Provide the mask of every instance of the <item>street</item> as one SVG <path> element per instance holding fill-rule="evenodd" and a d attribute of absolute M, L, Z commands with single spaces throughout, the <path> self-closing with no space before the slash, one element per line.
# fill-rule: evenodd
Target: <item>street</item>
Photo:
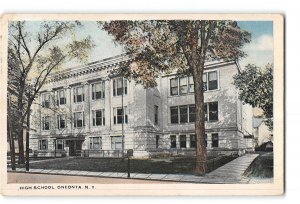
<path fill-rule="evenodd" d="M 31 173 L 13 173 L 9 172 L 7 173 L 8 177 L 8 183 L 85 183 L 106 184 L 152 184 L 164 183 L 168 184 L 175 183 L 177 182 L 162 181 L 148 180 L 119 178 L 110 178 L 98 177 L 78 176 L 56 175 L 37 174 Z"/>

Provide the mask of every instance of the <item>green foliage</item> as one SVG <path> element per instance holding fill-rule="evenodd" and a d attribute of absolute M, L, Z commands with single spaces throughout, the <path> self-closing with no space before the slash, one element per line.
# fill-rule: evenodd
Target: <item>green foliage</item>
<path fill-rule="evenodd" d="M 36 96 L 53 70 L 58 69 L 61 65 L 69 60 L 74 59 L 82 61 L 88 57 L 90 51 L 94 45 L 89 37 L 79 40 L 73 40 L 68 43 L 68 35 L 73 37 L 75 28 L 83 26 L 78 22 L 54 21 L 35 22 L 13 21 L 9 23 L 8 38 L 8 93 L 9 99 L 12 95 L 11 106 L 8 110 L 8 120 L 12 121 L 15 125 L 13 129 L 18 131 L 19 153 L 19 162 L 24 163 L 23 132 L 23 127 L 25 123 L 29 132 L 30 111 L 31 106 Z"/>
<path fill-rule="evenodd" d="M 204 142 L 204 136 L 205 130 L 203 106 L 204 102 L 203 87 L 203 77 L 204 65 L 206 61 L 219 59 L 226 60 L 235 60 L 246 55 L 241 48 L 246 43 L 250 42 L 251 34 L 239 28 L 236 22 L 232 21 L 198 20 L 145 20 L 143 21 L 120 21 L 98 22 L 99 26 L 113 36 L 115 41 L 123 46 L 126 52 L 134 61 L 125 63 L 121 66 L 120 73 L 127 78 L 132 79 L 146 87 L 151 87 L 156 86 L 156 80 L 161 73 L 165 73 L 176 72 L 180 75 L 192 75 L 194 80 L 196 112 L 195 131 L 197 138 L 197 148 L 196 152 L 197 158 L 195 173 L 202 176 L 207 170 L 207 157 L 206 148 Z"/>
<path fill-rule="evenodd" d="M 273 128 L 273 119 L 272 121 L 273 115 L 273 65 L 269 64 L 263 69 L 254 65 L 249 64 L 238 74 L 234 76 L 234 84 L 239 91 L 239 99 L 244 103 L 250 104 L 253 107 L 258 107 L 262 109 L 266 118 L 265 123 L 271 131 Z"/>
<path fill-rule="evenodd" d="M 207 60 L 221 59 L 226 60 L 234 60 L 246 55 L 241 49 L 244 44 L 250 42 L 251 35 L 246 31 L 241 30 L 235 21 L 204 21 L 197 20 L 193 21 L 185 20 L 146 20 L 144 21 L 120 21 L 98 22 L 100 28 L 106 30 L 109 34 L 113 36 L 115 41 L 123 45 L 127 53 L 134 56 L 135 62 L 132 66 L 130 63 L 123 65 L 132 69 L 124 68 L 122 71 L 125 76 L 131 78 L 147 87 L 156 85 L 155 80 L 160 72 L 164 72 L 168 73 L 175 70 L 180 74 L 193 73 L 193 69 L 198 68 Z"/>

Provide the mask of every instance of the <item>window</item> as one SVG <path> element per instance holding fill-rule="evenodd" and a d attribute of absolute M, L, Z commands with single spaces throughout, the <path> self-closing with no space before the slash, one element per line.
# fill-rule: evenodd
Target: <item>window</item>
<path fill-rule="evenodd" d="M 113 96 L 120 96 L 124 93 L 122 92 L 124 91 L 125 96 L 127 93 L 127 80 L 123 78 L 117 78 L 119 79 L 114 79 L 113 82 Z M 122 84 L 123 81 L 123 86 Z M 123 88 L 123 91 L 122 90 Z"/>
<path fill-rule="evenodd" d="M 181 77 L 179 81 L 180 85 L 180 89 L 178 90 L 180 90 L 180 94 L 186 94 L 188 91 L 188 84 L 187 86 L 188 78 L 186 77 L 182 77 L 182 79 Z"/>
<path fill-rule="evenodd" d="M 45 130 L 50 130 L 50 116 L 44 116 L 46 117 L 42 117 L 42 129 Z"/>
<path fill-rule="evenodd" d="M 172 107 L 170 108 L 171 114 L 171 123 L 175 124 L 173 123 L 179 123 L 178 118 L 178 107 L 176 106 L 177 107 Z"/>
<path fill-rule="evenodd" d="M 218 71 L 212 71 L 214 72 L 209 72 L 208 75 L 208 90 L 214 90 L 218 88 L 217 72 Z"/>
<path fill-rule="evenodd" d="M 61 105 L 67 104 L 66 103 L 65 90 L 59 90 L 58 93 L 58 103 L 56 104 Z"/>
<path fill-rule="evenodd" d="M 195 122 L 196 113 L 195 112 L 195 105 L 182 105 L 184 106 L 179 106 L 170 107 L 171 119 L 171 123 L 173 124 L 184 123 Z"/>
<path fill-rule="evenodd" d="M 105 96 L 105 85 L 104 81 L 98 83 L 92 84 L 92 100 L 103 99 Z"/>
<path fill-rule="evenodd" d="M 192 75 L 187 77 L 176 78 L 170 79 L 170 94 L 173 95 L 183 95 L 189 93 L 194 93 L 194 83 Z"/>
<path fill-rule="evenodd" d="M 114 150 L 121 150 L 122 148 L 122 136 L 112 136 L 111 139 L 111 149 Z"/>
<path fill-rule="evenodd" d="M 74 102 L 76 103 L 85 101 L 84 100 L 84 91 L 83 86 L 79 86 L 81 87 L 75 87 L 73 90 L 74 98 Z"/>
<path fill-rule="evenodd" d="M 159 142 L 160 136 L 158 135 L 156 135 L 156 148 L 159 148 Z"/>
<path fill-rule="evenodd" d="M 170 80 L 170 87 L 171 95 L 178 95 L 178 78 L 174 78 Z"/>
<path fill-rule="evenodd" d="M 203 88 L 205 91 L 208 90 L 213 90 L 218 89 L 218 75 L 217 71 L 213 71 L 211 72 L 207 72 L 203 74 Z"/>
<path fill-rule="evenodd" d="M 218 133 L 213 133 L 212 136 L 212 147 L 218 147 L 219 145 L 219 140 Z"/>
<path fill-rule="evenodd" d="M 195 134 L 191 134 L 190 137 L 190 148 L 196 148 L 196 135 Z"/>
<path fill-rule="evenodd" d="M 124 114 L 123 111 L 122 107 L 114 108 L 114 124 L 122 124 L 123 120 L 123 116 L 124 118 L 124 123 L 126 123 L 127 125 L 128 121 L 127 108 L 125 105 L 124 110 Z"/>
<path fill-rule="evenodd" d="M 102 137 L 91 137 L 89 138 L 90 140 L 90 149 L 95 150 L 103 149 L 102 148 Z"/>
<path fill-rule="evenodd" d="M 57 115 L 57 123 L 58 127 L 56 128 L 61 129 L 62 129 L 66 128 L 67 125 L 66 120 L 66 115 Z"/>
<path fill-rule="evenodd" d="M 64 141 L 62 140 L 57 140 L 56 143 L 56 149 L 59 150 L 63 150 L 64 148 Z"/>
<path fill-rule="evenodd" d="M 105 124 L 105 114 L 104 109 L 100 109 L 102 110 L 95 110 L 92 112 L 93 116 L 93 126 L 104 126 Z"/>
<path fill-rule="evenodd" d="M 218 119 L 218 103 L 216 102 L 211 102 L 213 103 L 208 103 L 209 113 L 209 121 L 217 121 Z"/>
<path fill-rule="evenodd" d="M 158 123 L 158 106 L 156 105 L 154 105 L 154 124 L 157 125 Z"/>
<path fill-rule="evenodd" d="M 186 148 L 186 135 L 180 135 L 180 148 Z"/>
<path fill-rule="evenodd" d="M 205 121 L 218 121 L 218 102 L 212 102 L 208 103 L 205 103 L 204 106 Z"/>
<path fill-rule="evenodd" d="M 50 93 L 46 93 L 42 94 L 42 107 L 49 108 L 50 106 Z"/>
<path fill-rule="evenodd" d="M 181 106 L 179 107 L 180 113 L 180 123 L 187 123 L 188 121 L 188 106 L 184 105 L 186 106 Z"/>
<path fill-rule="evenodd" d="M 205 134 L 204 137 L 205 146 L 207 147 L 207 134 Z"/>
<path fill-rule="evenodd" d="M 176 148 L 176 135 L 172 135 L 170 136 L 171 144 L 171 148 Z"/>
<path fill-rule="evenodd" d="M 195 105 L 189 105 L 189 122 L 195 122 L 196 118 L 196 110 Z"/>
<path fill-rule="evenodd" d="M 38 142 L 39 146 L 39 150 L 47 150 L 48 148 L 48 144 L 47 140 L 39 140 Z"/>
<path fill-rule="evenodd" d="M 74 127 L 77 128 L 81 128 L 81 127 L 85 126 L 84 116 L 84 112 L 77 112 L 75 113 L 74 114 Z"/>
<path fill-rule="evenodd" d="M 190 93 L 194 93 L 194 83 L 193 76 L 189 76 L 188 81 L 189 81 L 189 85 L 188 89 Z"/>

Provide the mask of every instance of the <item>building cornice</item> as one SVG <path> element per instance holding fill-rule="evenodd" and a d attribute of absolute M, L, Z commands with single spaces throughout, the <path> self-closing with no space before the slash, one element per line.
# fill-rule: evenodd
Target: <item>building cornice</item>
<path fill-rule="evenodd" d="M 122 54 L 123 55 L 119 55 L 101 60 L 89 63 L 85 65 L 69 68 L 63 71 L 55 73 L 49 76 L 49 79 L 45 82 L 47 83 L 51 83 L 62 80 L 74 77 L 92 73 L 97 72 L 103 70 L 110 70 L 115 67 L 116 67 L 122 63 L 130 61 L 131 59 L 128 55 Z"/>
<path fill-rule="evenodd" d="M 86 64 L 82 66 L 80 66 L 69 68 L 60 72 L 55 73 L 49 76 L 49 79 L 45 82 L 47 83 L 51 83 L 74 77 L 88 74 L 97 72 L 102 70 L 106 70 L 108 71 L 118 67 L 121 63 L 128 62 L 133 60 L 130 56 L 125 54 L 121 54 L 116 56 L 97 61 Z M 220 60 L 222 61 L 214 61 L 206 63 L 204 68 L 205 70 L 212 69 L 232 64 L 234 64 L 239 65 L 234 61 L 224 61 Z M 165 78 L 166 77 L 174 75 L 176 75 L 176 73 L 171 73 L 169 74 L 163 74 Z"/>

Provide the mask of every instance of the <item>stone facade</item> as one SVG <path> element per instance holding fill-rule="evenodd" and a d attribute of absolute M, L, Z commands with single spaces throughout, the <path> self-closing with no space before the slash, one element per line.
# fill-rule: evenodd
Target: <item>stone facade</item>
<path fill-rule="evenodd" d="M 92 63 L 85 66 L 69 69 L 51 76 L 36 100 L 38 105 L 34 106 L 34 118 L 32 124 L 37 131 L 31 135 L 30 146 L 36 156 L 65 156 L 69 155 L 94 156 L 122 156 L 122 150 L 133 149 L 135 157 L 141 157 L 160 154 L 195 154 L 193 111 L 194 99 L 192 81 L 187 79 L 177 79 L 176 74 L 162 75 L 157 79 L 158 87 L 145 89 L 140 85 L 136 85 L 134 81 L 123 80 L 123 87 L 121 77 L 110 77 L 110 71 L 118 68 L 120 62 L 127 60 L 126 56 L 118 56 Z M 248 135 L 252 135 L 252 108 L 241 103 L 238 99 L 238 94 L 233 84 L 232 76 L 237 73 L 239 68 L 235 62 L 215 62 L 206 65 L 205 70 L 208 85 L 212 86 L 212 90 L 207 90 L 204 94 L 208 118 L 206 123 L 207 145 L 208 150 L 244 150 L 248 148 L 253 149 L 252 139 Z M 124 147 L 122 147 L 122 128 L 124 132 Z M 126 107 L 124 117 L 122 113 L 122 105 Z M 214 72 L 209 76 L 208 72 Z"/>

